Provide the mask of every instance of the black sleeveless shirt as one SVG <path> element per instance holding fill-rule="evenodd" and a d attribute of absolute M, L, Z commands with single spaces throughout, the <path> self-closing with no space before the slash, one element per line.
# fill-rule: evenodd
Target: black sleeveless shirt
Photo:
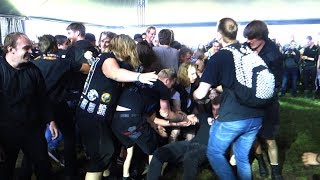
<path fill-rule="evenodd" d="M 102 53 L 98 58 L 92 65 L 90 71 L 86 80 L 79 104 L 79 109 L 84 111 L 97 117 L 107 117 L 105 118 L 111 117 L 114 111 L 117 104 L 118 99 L 122 91 L 122 83 L 118 82 L 106 77 L 102 70 L 102 66 L 104 62 L 109 59 L 107 58 L 112 58 L 116 59 L 120 67 L 125 69 L 132 70 L 132 66 L 125 62 L 119 61 L 111 51 L 107 53 Z"/>

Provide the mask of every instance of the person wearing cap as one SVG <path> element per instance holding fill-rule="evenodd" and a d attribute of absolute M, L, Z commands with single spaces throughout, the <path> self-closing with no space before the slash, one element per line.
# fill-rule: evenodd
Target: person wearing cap
<path fill-rule="evenodd" d="M 135 42 L 138 43 L 142 41 L 143 41 L 142 36 L 141 34 L 135 34 L 134 37 Z"/>

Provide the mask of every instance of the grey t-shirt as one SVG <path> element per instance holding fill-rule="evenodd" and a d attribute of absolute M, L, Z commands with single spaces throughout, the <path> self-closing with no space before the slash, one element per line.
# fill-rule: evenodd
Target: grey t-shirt
<path fill-rule="evenodd" d="M 153 47 L 153 51 L 154 51 L 159 61 L 163 68 L 174 68 L 177 72 L 178 70 L 178 60 L 179 54 L 178 50 L 170 47 L 164 46 L 161 46 L 157 47 Z"/>

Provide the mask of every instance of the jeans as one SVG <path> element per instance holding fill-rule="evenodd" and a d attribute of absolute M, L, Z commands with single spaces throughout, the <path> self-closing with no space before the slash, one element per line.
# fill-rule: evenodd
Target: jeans
<path fill-rule="evenodd" d="M 48 144 L 48 150 L 50 150 L 57 149 L 59 145 L 59 144 L 63 139 L 62 135 L 60 131 L 58 131 L 58 136 L 57 138 L 53 140 L 52 137 L 51 132 L 49 128 L 49 125 L 46 129 L 45 133 L 45 137 Z"/>
<path fill-rule="evenodd" d="M 284 70 L 284 72 L 282 82 L 281 91 L 281 95 L 284 95 L 286 92 L 289 79 L 291 80 L 292 94 L 294 96 L 298 95 L 297 94 L 297 84 L 299 73 L 299 69 L 297 68 L 288 68 Z"/>
<path fill-rule="evenodd" d="M 224 122 L 216 121 L 211 127 L 210 132 L 210 136 L 208 144 L 207 155 L 210 163 L 215 172 L 220 179 L 236 180 L 237 179 L 248 180 L 252 179 L 252 174 L 248 156 L 252 145 L 261 126 L 262 118 L 252 118 L 248 119 L 229 122 Z M 233 142 L 233 150 L 237 164 L 237 169 L 238 177 L 236 177 L 229 163 L 225 156 L 226 150 Z"/>

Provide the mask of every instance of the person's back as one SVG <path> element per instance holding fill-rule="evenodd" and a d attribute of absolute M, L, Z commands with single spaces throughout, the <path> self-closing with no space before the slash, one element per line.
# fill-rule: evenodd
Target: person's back
<path fill-rule="evenodd" d="M 262 119 L 264 112 L 262 108 L 258 108 L 250 107 L 245 104 L 240 103 L 235 94 L 235 81 L 237 81 L 236 72 L 236 67 L 235 60 L 231 51 L 226 48 L 219 51 L 211 57 L 215 61 L 209 61 L 203 74 L 198 88 L 194 93 L 194 98 L 201 99 L 206 95 L 211 87 L 215 88 L 221 84 L 223 88 L 223 99 L 220 106 L 219 117 L 211 127 L 207 154 L 211 165 L 220 179 L 236 179 L 237 176 L 234 173 L 224 155 L 225 155 L 227 149 L 233 142 L 233 147 L 236 157 L 238 178 L 243 179 L 251 179 L 252 177 L 250 165 L 248 159 L 248 155 L 256 135 L 261 125 Z M 220 20 L 218 27 L 218 38 L 224 47 L 240 49 L 241 45 L 237 42 L 236 38 L 238 27 L 237 23 L 232 18 L 224 18 Z"/>
<path fill-rule="evenodd" d="M 179 54 L 178 50 L 174 49 L 174 48 L 162 46 L 157 46 L 159 47 L 153 47 L 153 49 L 156 55 L 159 60 L 159 61 L 163 68 L 168 68 L 173 67 L 176 71 L 178 68 L 177 60 L 178 58 L 178 54 Z"/>
<path fill-rule="evenodd" d="M 158 33 L 159 41 L 160 45 L 157 47 L 153 47 L 153 49 L 159 61 L 163 68 L 174 68 L 177 72 L 178 68 L 178 65 L 179 53 L 177 49 L 172 48 L 169 46 L 170 44 L 173 40 L 173 33 L 171 30 L 167 29 L 163 29 Z"/>
<path fill-rule="evenodd" d="M 50 35 L 44 35 L 39 38 L 39 47 L 43 54 L 41 57 L 32 61 L 41 71 L 44 77 L 46 85 L 46 91 L 51 100 L 57 102 L 64 99 L 66 94 L 66 77 L 67 73 L 74 72 L 80 72 L 83 63 L 76 62 L 71 59 L 67 58 L 62 60 L 57 53 L 56 41 L 54 37 Z M 89 70 L 89 65 L 86 69 Z"/>

